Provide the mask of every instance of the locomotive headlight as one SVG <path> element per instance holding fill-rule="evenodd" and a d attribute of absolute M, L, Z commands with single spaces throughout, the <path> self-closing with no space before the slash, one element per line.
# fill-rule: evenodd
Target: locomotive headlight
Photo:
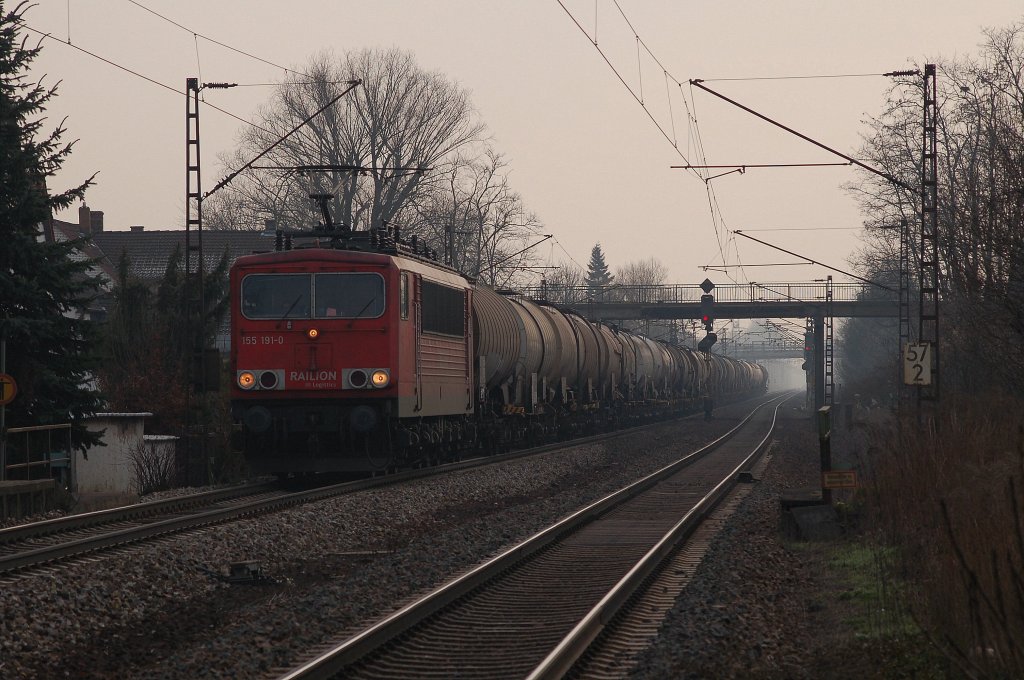
<path fill-rule="evenodd" d="M 390 381 L 390 376 L 388 371 L 383 369 L 378 369 L 373 372 L 371 376 L 371 382 L 374 387 L 379 388 L 386 387 Z"/>
<path fill-rule="evenodd" d="M 315 339 L 318 337 L 319 333 L 318 329 L 314 328 L 310 328 L 307 332 L 309 338 L 311 339 Z"/>
<path fill-rule="evenodd" d="M 253 372 L 247 371 L 240 371 L 237 376 L 237 383 L 240 388 L 244 390 L 252 390 L 256 383 L 256 378 Z"/>

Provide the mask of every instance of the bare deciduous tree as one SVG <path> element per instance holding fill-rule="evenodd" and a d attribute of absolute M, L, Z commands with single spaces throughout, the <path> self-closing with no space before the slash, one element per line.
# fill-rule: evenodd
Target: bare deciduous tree
<path fill-rule="evenodd" d="M 667 279 L 668 269 L 657 259 L 652 257 L 646 259 L 631 261 L 616 269 L 615 277 L 616 298 L 627 302 L 650 303 L 658 300 L 662 292 L 661 287 Z M 641 322 L 623 322 L 623 327 L 636 332 L 641 332 L 651 337 L 668 337 L 672 334 L 668 322 L 652 324 L 649 320 Z"/>
<path fill-rule="evenodd" d="M 535 215 L 526 209 L 520 195 L 509 186 L 507 164 L 502 155 L 489 148 L 478 159 L 457 158 L 439 172 L 429 192 L 414 204 L 416 221 L 405 233 L 417 233 L 443 253 L 452 266 L 495 287 L 506 287 L 525 283 L 524 272 L 537 258 L 530 248 L 531 241 L 536 239 L 541 224 Z"/>
<path fill-rule="evenodd" d="M 938 179 L 942 314 L 945 318 L 943 341 L 958 359 L 947 363 L 945 374 L 951 385 L 967 390 L 999 385 L 1012 390 L 1024 380 L 1024 364 L 1016 350 L 1024 338 L 1024 233 L 1021 229 L 1024 206 L 1024 22 L 1004 29 L 987 30 L 978 58 L 963 58 L 938 64 Z M 869 121 L 870 130 L 858 155 L 911 187 L 901 187 L 876 176 L 867 176 L 850 188 L 865 214 L 866 246 L 857 254 L 856 263 L 868 276 L 891 285 L 898 282 L 899 224 L 906 219 L 911 231 L 911 285 L 916 287 L 921 206 L 920 187 L 922 80 L 892 86 L 885 111 Z"/>
<path fill-rule="evenodd" d="M 306 77 L 279 85 L 270 102 L 261 110 L 257 126 L 243 131 L 235 154 L 221 159 L 228 168 L 240 167 L 341 93 L 350 80 L 360 79 L 362 84 L 321 113 L 267 155 L 259 168 L 319 165 L 366 168 L 365 172 L 337 170 L 313 171 L 298 175 L 284 170 L 255 169 L 245 173 L 206 203 L 210 225 L 222 228 L 262 228 L 263 219 L 273 219 L 282 224 L 305 227 L 319 218 L 309 199 L 311 193 L 334 193 L 334 216 L 352 227 L 362 229 L 401 219 L 411 203 L 439 180 L 429 169 L 451 160 L 460 150 L 482 140 L 485 129 L 472 108 L 468 92 L 438 73 L 421 71 L 411 54 L 394 49 L 350 51 L 339 58 L 327 51 L 314 56 L 304 70 Z"/>
<path fill-rule="evenodd" d="M 626 288 L 624 292 L 624 300 L 646 302 L 655 300 L 656 289 L 666 281 L 668 274 L 668 269 L 656 258 L 652 257 L 647 259 L 632 261 L 616 269 L 615 278 L 616 283 Z"/>

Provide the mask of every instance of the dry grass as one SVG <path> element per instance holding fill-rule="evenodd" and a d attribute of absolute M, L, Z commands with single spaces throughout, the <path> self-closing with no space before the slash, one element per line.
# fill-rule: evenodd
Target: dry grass
<path fill-rule="evenodd" d="M 913 423 L 877 431 L 874 453 L 870 458 L 873 524 L 897 550 L 896 563 L 913 594 L 904 598 L 906 607 L 923 628 L 970 677 L 1024 677 L 1024 472 L 1024 404 L 1011 398 L 992 398 L 944 406 L 935 426 L 924 433 Z"/>

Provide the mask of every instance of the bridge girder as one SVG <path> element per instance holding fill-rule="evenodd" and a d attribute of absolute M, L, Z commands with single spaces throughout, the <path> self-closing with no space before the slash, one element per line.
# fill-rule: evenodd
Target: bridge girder
<path fill-rule="evenodd" d="M 676 303 L 672 302 L 638 303 L 626 302 L 595 302 L 570 306 L 576 311 L 592 321 L 621 320 L 650 320 L 701 319 L 701 308 L 698 302 Z M 825 313 L 825 301 L 757 301 L 753 302 L 715 302 L 715 319 L 805 318 L 812 317 L 823 317 Z M 833 316 L 839 318 L 866 317 L 897 317 L 899 310 L 897 300 L 860 300 L 856 301 L 832 301 Z"/>

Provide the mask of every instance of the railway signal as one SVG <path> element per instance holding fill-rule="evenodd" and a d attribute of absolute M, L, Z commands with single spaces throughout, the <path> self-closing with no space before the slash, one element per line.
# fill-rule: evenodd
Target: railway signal
<path fill-rule="evenodd" d="M 802 366 L 803 371 L 810 370 L 813 365 L 814 338 L 813 333 L 808 331 L 809 332 L 805 332 L 804 343 L 804 362 Z"/>
<path fill-rule="evenodd" d="M 717 341 L 717 334 L 713 332 L 708 332 L 706 336 L 698 342 L 698 350 L 704 352 L 709 352 L 712 345 L 714 345 Z"/>
<path fill-rule="evenodd" d="M 711 331 L 714 319 L 714 296 L 710 294 L 701 295 L 700 303 L 701 309 L 701 320 L 706 330 Z"/>
<path fill-rule="evenodd" d="M 712 330 L 714 318 L 714 297 L 712 293 L 716 285 L 707 278 L 699 285 L 705 294 L 700 297 L 700 303 L 701 319 L 703 324 L 708 332 Z M 709 345 L 715 343 L 713 339 Z"/>

